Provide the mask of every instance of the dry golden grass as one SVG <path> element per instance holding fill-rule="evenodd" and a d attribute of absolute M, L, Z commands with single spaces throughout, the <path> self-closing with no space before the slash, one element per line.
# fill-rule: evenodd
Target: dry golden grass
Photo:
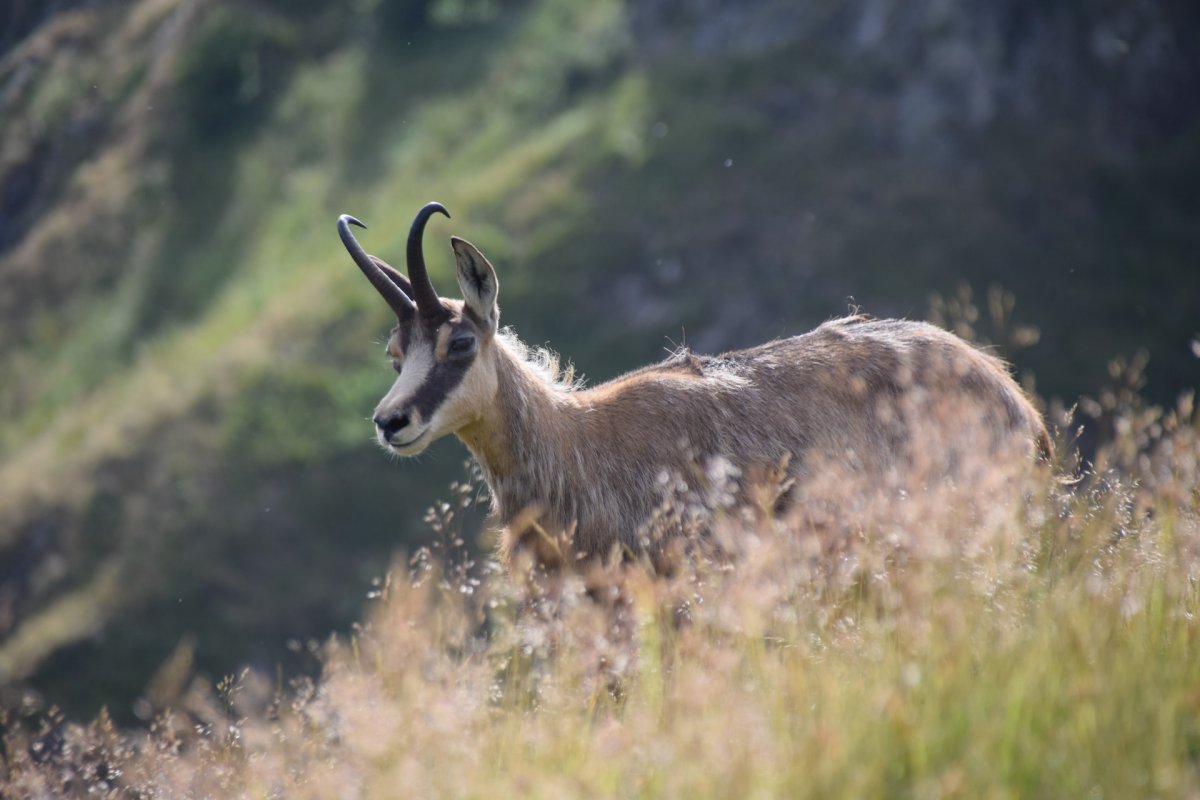
<path fill-rule="evenodd" d="M 476 500 L 472 485 L 453 486 L 452 500 L 430 511 L 439 544 L 394 569 L 356 635 L 321 646 L 322 675 L 279 686 L 276 678 L 246 671 L 211 688 L 198 681 L 146 731 L 118 731 L 105 716 L 87 725 L 9 714 L 1 793 L 15 797 L 534 797 L 1195 796 L 1200 792 L 1200 595 L 1200 417 L 1186 396 L 1173 411 L 1143 407 L 1136 397 L 1136 364 L 1115 370 L 1119 386 L 1088 407 L 1096 427 L 1113 433 L 1070 485 L 1044 471 L 1018 478 L 974 464 L 953 481 L 863 486 L 846 477 L 805 487 L 795 513 L 779 519 L 757 508 L 722 508 L 719 501 L 677 511 L 705 519 L 713 534 L 679 547 L 672 574 L 664 577 L 643 562 L 596 566 L 550 576 L 525 567 L 510 574 L 472 563 L 459 539 L 460 512 Z M 1070 417 L 1054 411 L 1060 430 L 1072 431 Z"/>

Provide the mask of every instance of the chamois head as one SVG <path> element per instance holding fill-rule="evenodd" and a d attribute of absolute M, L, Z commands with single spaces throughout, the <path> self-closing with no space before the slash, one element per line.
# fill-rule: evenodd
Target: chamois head
<path fill-rule="evenodd" d="M 462 300 L 440 298 L 432 285 L 423 259 L 422 238 L 426 222 L 435 213 L 450 215 L 440 203 L 429 203 L 419 211 L 410 229 L 407 246 L 408 278 L 381 260 L 367 254 L 350 231 L 350 224 L 367 227 L 350 215 L 342 215 L 338 222 L 339 234 L 351 257 L 395 312 L 399 321 L 389 337 L 387 352 L 399 377 L 377 407 L 373 416 L 378 440 L 386 448 L 402 456 L 418 455 L 435 439 L 456 431 L 478 419 L 496 393 L 497 379 L 493 347 L 498 325 L 498 284 L 494 268 L 476 247 L 456 236 L 451 239 Z"/>

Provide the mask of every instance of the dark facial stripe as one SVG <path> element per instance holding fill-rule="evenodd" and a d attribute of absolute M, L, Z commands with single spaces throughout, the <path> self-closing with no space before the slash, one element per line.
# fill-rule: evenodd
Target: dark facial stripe
<path fill-rule="evenodd" d="M 421 419 L 428 421 L 449 394 L 461 383 L 474 360 L 473 356 L 464 360 L 435 362 L 425 381 L 411 399 L 410 406 L 419 413 Z"/>

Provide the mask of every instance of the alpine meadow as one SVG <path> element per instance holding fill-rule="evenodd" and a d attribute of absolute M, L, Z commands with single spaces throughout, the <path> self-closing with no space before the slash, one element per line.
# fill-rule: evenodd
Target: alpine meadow
<path fill-rule="evenodd" d="M 0 7 L 0 796 L 17 798 L 766 797 L 1200 797 L 1200 115 L 1200 9 L 1176 0 L 1119 3 L 659 0 L 13 0 Z"/>

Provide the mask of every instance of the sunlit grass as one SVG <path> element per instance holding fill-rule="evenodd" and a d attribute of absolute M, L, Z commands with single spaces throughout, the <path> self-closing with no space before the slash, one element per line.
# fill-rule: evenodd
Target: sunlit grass
<path fill-rule="evenodd" d="M 824 497 L 843 510 L 833 525 L 801 513 L 784 518 L 732 515 L 716 519 L 720 556 L 702 542 L 665 577 L 639 562 L 554 575 L 476 565 L 460 544 L 460 514 L 477 501 L 474 485 L 461 485 L 427 517 L 439 543 L 397 567 L 380 588 L 367 620 L 349 640 L 330 640 L 321 650 L 322 676 L 279 686 L 275 678 L 246 671 L 211 689 L 198 682 L 146 732 L 118 732 L 103 718 L 89 726 L 11 717 L 6 741 L 7 790 L 26 796 L 70 796 L 91 789 L 175 796 L 481 796 L 580 797 L 609 796 L 766 797 L 1191 796 L 1200 790 L 1200 591 L 1200 497 L 1197 492 L 1200 421 L 1185 401 L 1178 412 L 1158 414 L 1158 431 L 1129 426 L 1099 454 L 1118 466 L 1067 486 L 1039 471 L 1018 503 L 988 494 L 988 514 L 959 516 L 938 489 L 872 508 L 849 492 Z"/>

